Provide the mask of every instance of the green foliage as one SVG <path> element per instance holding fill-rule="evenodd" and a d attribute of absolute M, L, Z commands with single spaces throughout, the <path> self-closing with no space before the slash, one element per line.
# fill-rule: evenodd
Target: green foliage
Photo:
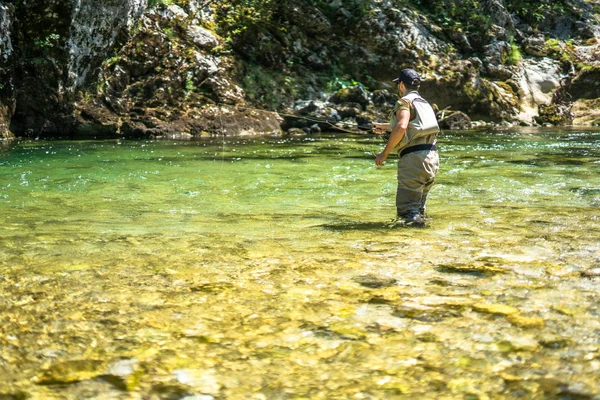
<path fill-rule="evenodd" d="M 273 71 L 257 65 L 247 65 L 243 80 L 243 86 L 247 96 L 253 104 L 257 104 L 263 108 L 274 110 L 280 109 L 283 102 L 296 97 L 298 88 L 302 86 L 291 76 L 281 71 Z"/>
<path fill-rule="evenodd" d="M 552 15 L 559 16 L 575 15 L 576 11 L 573 7 L 570 0 L 536 1 L 526 0 L 528 1 L 518 0 L 505 0 L 504 4 L 507 10 L 518 17 L 521 21 L 530 25 L 535 28 L 536 28 L 547 18 Z"/>
<path fill-rule="evenodd" d="M 364 88 L 365 86 L 361 83 L 352 79 L 348 80 L 339 78 L 340 77 L 336 77 L 332 81 L 327 82 L 326 89 L 328 92 L 335 92 L 341 89 L 343 89 L 356 86 L 360 86 Z"/>
<path fill-rule="evenodd" d="M 148 2 L 148 6 L 151 7 L 153 7 L 159 5 L 170 5 L 174 4 L 174 1 L 172 0 L 149 0 Z"/>
<path fill-rule="evenodd" d="M 513 65 L 518 65 L 522 59 L 522 55 L 518 45 L 515 44 L 511 42 L 507 48 L 507 52 L 504 55 L 503 60 L 502 60 L 504 64 L 510 65 L 515 66 Z"/>
<path fill-rule="evenodd" d="M 435 22 L 444 28 L 449 29 L 459 29 L 463 31 L 481 34 L 486 32 L 492 24 L 489 14 L 483 11 L 481 1 L 473 0 L 417 0 L 407 4 L 415 6 L 423 12 L 430 15 Z"/>
<path fill-rule="evenodd" d="M 40 48 L 45 48 L 54 47 L 56 43 L 60 38 L 60 34 L 52 33 L 54 34 L 50 34 L 44 38 L 38 39 L 34 41 L 35 46 L 36 46 Z"/>
<path fill-rule="evenodd" d="M 171 39 L 175 39 L 177 36 L 173 28 L 169 27 L 165 28 L 164 27 L 163 31 L 167 37 Z"/>
<path fill-rule="evenodd" d="M 184 99 L 188 99 L 191 94 L 196 90 L 196 87 L 193 80 L 190 76 L 188 76 L 185 81 L 184 88 Z"/>
<path fill-rule="evenodd" d="M 547 40 L 545 44 L 548 55 L 558 60 L 567 65 L 571 64 L 574 60 L 573 54 L 575 50 L 574 46 L 572 41 L 563 42 L 557 39 L 552 38 Z"/>

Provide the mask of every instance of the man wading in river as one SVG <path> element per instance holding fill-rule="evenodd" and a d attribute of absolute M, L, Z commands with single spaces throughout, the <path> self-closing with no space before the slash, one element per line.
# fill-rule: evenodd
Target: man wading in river
<path fill-rule="evenodd" d="M 436 139 L 439 129 L 434 111 L 427 101 L 420 96 L 418 92 L 421 80 L 417 72 L 412 69 L 403 69 L 397 78 L 392 81 L 397 84 L 401 98 L 396 104 L 394 110 L 390 115 L 390 124 L 374 123 L 374 132 L 380 134 L 391 131 L 389 138 L 383 151 L 377 155 L 375 162 L 377 166 L 383 166 L 384 162 L 392 152 L 399 154 L 396 202 L 398 220 L 397 225 L 420 226 L 425 225 L 425 205 L 429 191 L 432 186 L 439 167 L 439 159 L 436 146 Z"/>

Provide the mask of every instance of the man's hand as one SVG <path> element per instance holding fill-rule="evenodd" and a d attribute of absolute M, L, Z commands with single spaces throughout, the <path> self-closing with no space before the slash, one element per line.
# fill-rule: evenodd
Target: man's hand
<path fill-rule="evenodd" d="M 377 166 L 383 166 L 385 160 L 387 159 L 388 155 L 383 152 L 376 156 L 375 162 Z"/>
<path fill-rule="evenodd" d="M 385 134 L 389 129 L 389 123 L 382 123 L 372 122 L 373 129 L 373 133 L 379 135 Z"/>

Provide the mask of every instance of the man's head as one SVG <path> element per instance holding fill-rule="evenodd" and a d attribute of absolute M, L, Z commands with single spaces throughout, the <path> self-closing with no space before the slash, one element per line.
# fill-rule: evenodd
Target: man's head
<path fill-rule="evenodd" d="M 421 82 L 421 78 L 416 71 L 412 69 L 407 68 L 402 70 L 397 78 L 392 81 L 399 85 L 401 82 L 407 90 L 418 90 L 420 86 Z"/>

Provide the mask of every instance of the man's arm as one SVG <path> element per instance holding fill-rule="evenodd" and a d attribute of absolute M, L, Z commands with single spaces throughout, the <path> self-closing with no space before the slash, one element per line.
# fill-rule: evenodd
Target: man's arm
<path fill-rule="evenodd" d="M 376 157 L 375 162 L 377 166 L 382 166 L 384 162 L 387 158 L 392 150 L 400 143 L 404 136 L 410 120 L 410 110 L 402 109 L 397 112 L 397 117 L 398 121 L 392 131 L 389 139 L 383 151 Z"/>

